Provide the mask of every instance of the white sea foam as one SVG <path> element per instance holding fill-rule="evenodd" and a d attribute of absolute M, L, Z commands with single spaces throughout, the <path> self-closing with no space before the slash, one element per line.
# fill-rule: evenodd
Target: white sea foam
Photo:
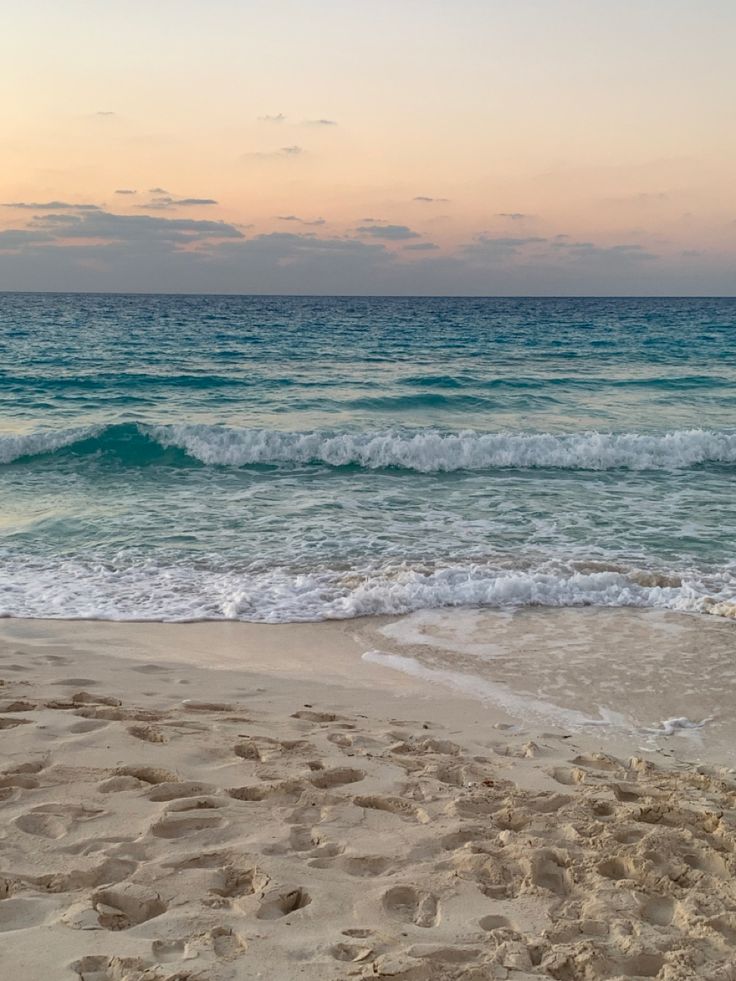
<path fill-rule="evenodd" d="M 176 446 L 203 463 L 236 466 L 285 463 L 321 463 L 336 467 L 354 465 L 370 469 L 398 468 L 426 473 L 501 468 L 551 468 L 601 470 L 616 469 L 680 469 L 707 462 L 736 463 L 736 433 L 684 430 L 659 435 L 634 433 L 524 434 L 396 430 L 368 433 L 314 431 L 310 432 L 285 432 L 267 429 L 240 429 L 200 425 L 170 425 L 149 428 L 148 432 L 164 446 Z"/>
<path fill-rule="evenodd" d="M 646 731 L 652 734 L 668 736 L 689 731 L 702 729 L 708 723 L 714 720 L 710 717 L 699 721 L 692 721 L 688 717 L 674 717 L 669 719 L 663 720 L 658 728 L 653 728 Z"/>
<path fill-rule="evenodd" d="M 618 572 L 581 573 L 564 570 L 498 571 L 483 565 L 455 565 L 428 571 L 403 565 L 343 572 L 329 569 L 302 575 L 282 568 L 258 572 L 217 570 L 189 564 L 159 565 L 153 560 L 117 564 L 108 560 L 68 559 L 54 561 L 30 558 L 4 562 L 0 571 L 0 616 L 71 617 L 129 620 L 227 619 L 264 622 L 316 621 L 382 614 L 402 614 L 418 610 L 445 607 L 514 608 L 528 606 L 563 607 L 573 606 L 634 607 L 709 613 L 717 600 L 736 592 L 736 584 L 730 580 L 721 584 L 722 597 L 710 595 L 697 579 L 683 580 L 681 585 L 642 585 L 635 570 L 629 575 Z"/>

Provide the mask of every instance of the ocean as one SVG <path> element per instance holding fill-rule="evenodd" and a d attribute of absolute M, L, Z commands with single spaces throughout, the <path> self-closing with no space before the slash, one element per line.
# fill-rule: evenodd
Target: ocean
<path fill-rule="evenodd" d="M 736 299 L 546 299 L 275 297 L 5 294 L 0 299 L 0 616 L 134 620 L 231 619 L 274 622 L 333 619 L 446 607 L 625 606 L 736 615 Z"/>

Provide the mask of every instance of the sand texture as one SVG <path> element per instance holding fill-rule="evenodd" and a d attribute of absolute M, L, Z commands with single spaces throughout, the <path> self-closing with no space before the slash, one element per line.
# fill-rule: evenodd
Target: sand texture
<path fill-rule="evenodd" d="M 408 981 L 553 978 L 562 981 L 623 978 L 736 979 L 736 782 L 733 771 L 714 765 L 689 766 L 674 753 L 664 764 L 641 755 L 615 758 L 588 734 L 496 724 L 480 709 L 441 718 L 430 698 L 267 677 L 247 672 L 200 670 L 185 664 L 76 654 L 65 645 L 2 645 L 0 652 L 0 816 L 0 945 L 4 978 L 103 981 L 396 978 Z"/>

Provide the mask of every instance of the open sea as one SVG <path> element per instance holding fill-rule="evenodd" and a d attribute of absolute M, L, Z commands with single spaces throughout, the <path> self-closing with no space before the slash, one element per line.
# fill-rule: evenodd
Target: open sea
<path fill-rule="evenodd" d="M 441 607 L 630 606 L 736 615 L 736 299 L 551 299 L 359 298 L 0 294 L 0 616 L 184 620 L 223 618 L 273 622 L 355 617 Z"/>

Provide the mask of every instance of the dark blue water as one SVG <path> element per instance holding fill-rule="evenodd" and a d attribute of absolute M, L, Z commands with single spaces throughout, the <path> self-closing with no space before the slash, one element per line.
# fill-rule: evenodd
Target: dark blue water
<path fill-rule="evenodd" d="M 32 295 L 4 294 L 0 307 L 0 614 L 137 618 L 229 617 L 260 620 L 318 619 L 449 605 L 638 605 L 732 614 L 736 586 L 736 301 L 731 299 L 395 299 Z"/>

